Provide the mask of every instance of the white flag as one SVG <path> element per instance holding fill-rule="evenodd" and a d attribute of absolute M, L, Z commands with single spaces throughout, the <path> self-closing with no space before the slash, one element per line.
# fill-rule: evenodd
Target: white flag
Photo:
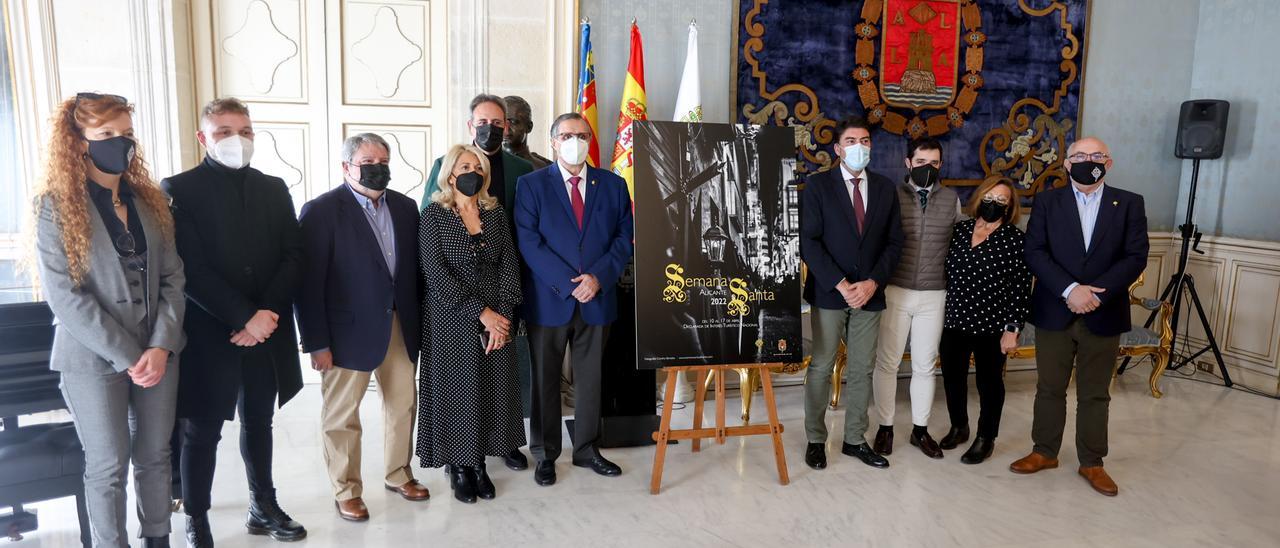
<path fill-rule="evenodd" d="M 697 51 L 697 26 L 690 22 L 689 29 L 687 51 L 687 55 L 675 105 L 674 117 L 676 121 L 687 122 L 702 122 L 702 110 L 699 77 L 699 67 Z"/>

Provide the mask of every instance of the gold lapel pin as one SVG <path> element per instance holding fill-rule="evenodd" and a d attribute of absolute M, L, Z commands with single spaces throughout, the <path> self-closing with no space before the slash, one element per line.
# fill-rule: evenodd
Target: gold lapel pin
<path fill-rule="evenodd" d="M 596 182 L 595 180 L 591 180 L 591 185 L 595 186 Z"/>
<path fill-rule="evenodd" d="M 1113 201 L 1113 206 L 1118 206 L 1118 201 Z"/>

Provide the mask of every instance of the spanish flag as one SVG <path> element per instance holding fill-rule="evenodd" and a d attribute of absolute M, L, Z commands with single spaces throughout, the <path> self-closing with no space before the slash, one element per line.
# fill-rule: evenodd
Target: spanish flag
<path fill-rule="evenodd" d="M 588 163 L 595 168 L 600 166 L 600 152 L 597 138 L 598 132 L 596 87 L 593 55 L 590 37 L 590 22 L 583 21 L 582 26 L 580 52 L 581 64 L 579 74 L 579 85 L 576 108 L 576 112 L 584 117 L 591 128 L 592 138 L 589 144 Z"/>
<path fill-rule="evenodd" d="M 633 21 L 630 34 L 630 54 L 626 79 L 623 91 L 612 161 L 612 171 L 626 180 L 629 192 L 633 195 L 633 122 L 647 120 L 647 115 L 641 34 Z"/>

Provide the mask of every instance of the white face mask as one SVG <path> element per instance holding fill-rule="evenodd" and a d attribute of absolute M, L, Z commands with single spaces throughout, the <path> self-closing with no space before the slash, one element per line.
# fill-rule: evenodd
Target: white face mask
<path fill-rule="evenodd" d="M 559 148 L 559 157 L 567 164 L 573 166 L 578 166 L 585 162 L 588 152 L 588 142 L 574 137 L 561 142 Z"/>
<path fill-rule="evenodd" d="M 232 169 L 240 169 L 248 165 L 252 157 L 254 150 L 253 141 L 243 136 L 236 135 L 227 137 L 206 147 L 207 154 L 218 163 Z"/>
<path fill-rule="evenodd" d="M 866 168 L 870 160 L 870 147 L 859 144 L 844 147 L 844 152 L 843 163 L 849 170 L 856 172 L 860 172 Z"/>

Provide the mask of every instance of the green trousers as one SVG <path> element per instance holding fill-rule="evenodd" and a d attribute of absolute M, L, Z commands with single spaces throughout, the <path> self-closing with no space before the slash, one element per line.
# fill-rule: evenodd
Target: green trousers
<path fill-rule="evenodd" d="M 845 406 L 844 442 L 853 445 L 865 443 L 864 435 L 868 427 L 868 410 L 881 312 L 847 308 L 839 310 L 822 309 L 815 306 L 810 310 L 813 341 L 812 360 L 806 372 L 805 385 L 805 425 L 807 440 L 811 443 L 825 443 L 828 435 L 825 416 L 831 394 L 832 383 L 841 379 L 831 379 L 840 342 L 844 341 L 847 351 L 847 361 L 844 371 L 847 380 L 841 399 Z"/>
<path fill-rule="evenodd" d="M 1036 357 L 1038 376 L 1032 428 L 1033 451 L 1056 459 L 1061 446 L 1066 420 L 1066 395 L 1073 369 L 1075 370 L 1077 399 L 1076 418 L 1076 448 L 1080 466 L 1101 466 L 1108 451 L 1109 388 L 1116 366 L 1120 336 L 1099 336 L 1090 332 L 1082 320 L 1076 319 L 1063 331 L 1036 329 Z"/>

